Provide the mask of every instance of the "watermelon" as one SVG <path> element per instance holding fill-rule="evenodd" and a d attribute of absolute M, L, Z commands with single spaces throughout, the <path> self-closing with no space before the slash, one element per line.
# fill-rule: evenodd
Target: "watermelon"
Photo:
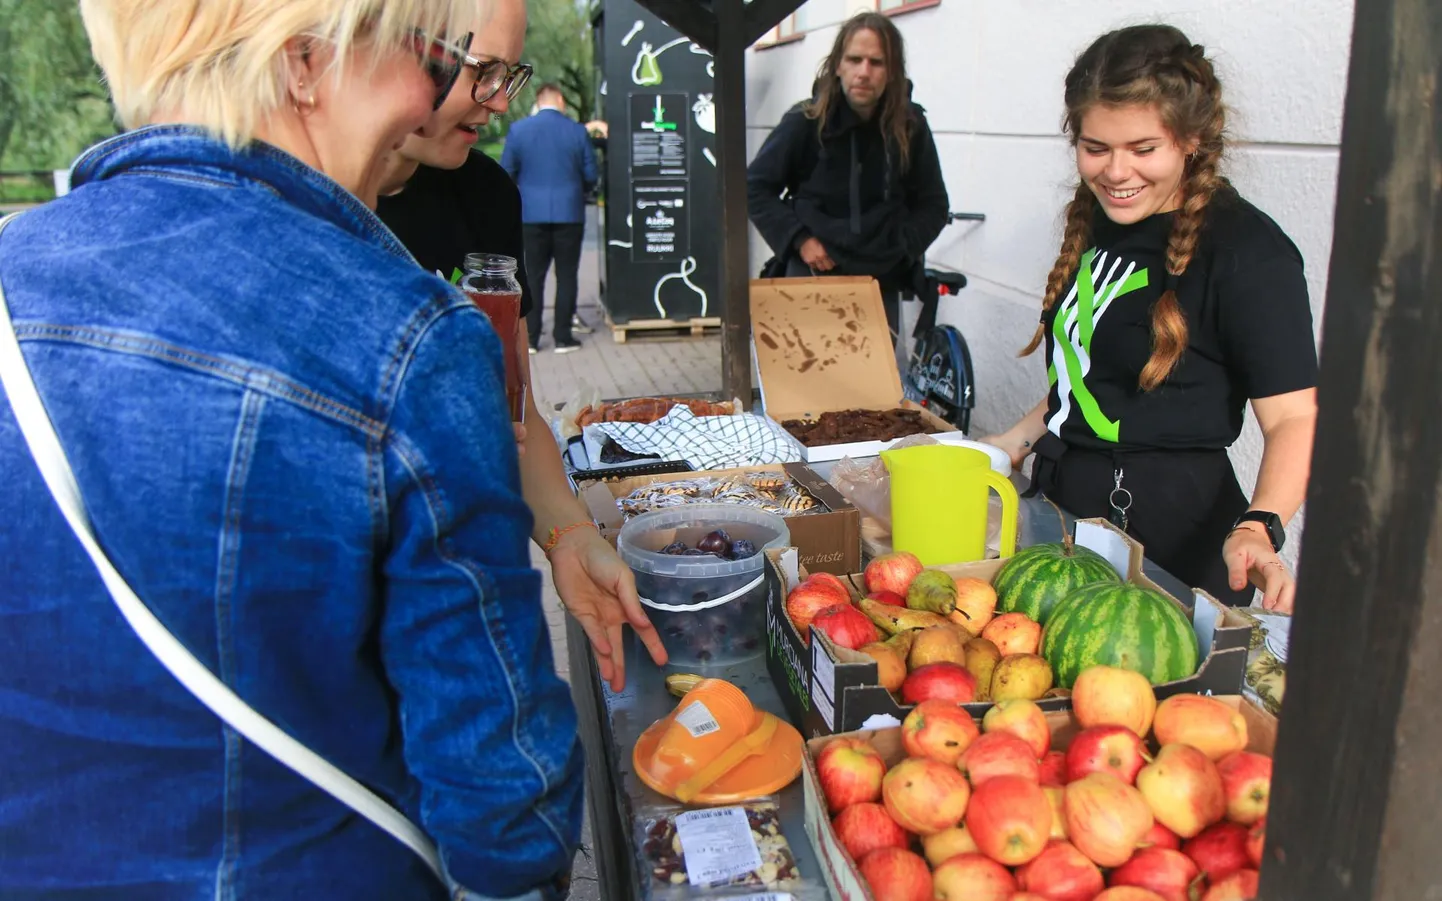
<path fill-rule="evenodd" d="M 1101 555 L 1085 547 L 1076 546 L 1068 538 L 1060 543 L 1034 545 L 1018 551 L 1001 569 L 994 580 L 999 613 L 1020 612 L 1044 626 L 1057 603 L 1077 589 L 1090 584 L 1101 582 L 1116 584 L 1122 582 L 1112 565 Z"/>
<path fill-rule="evenodd" d="M 1186 613 L 1175 601 L 1160 592 L 1129 584 L 1094 584 L 1075 591 L 1054 608 L 1042 636 L 1040 653 L 1052 667 L 1057 685 L 1070 689 L 1080 672 L 1096 664 L 1129 669 L 1146 676 L 1153 685 L 1193 676 L 1198 666 L 1198 642 Z"/>

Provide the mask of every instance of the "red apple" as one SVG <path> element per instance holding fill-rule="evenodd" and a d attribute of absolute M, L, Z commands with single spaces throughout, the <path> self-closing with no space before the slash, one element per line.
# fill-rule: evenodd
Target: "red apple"
<path fill-rule="evenodd" d="M 1152 847 L 1140 850 L 1129 860 L 1110 874 L 1109 884 L 1113 886 L 1135 886 L 1145 888 L 1157 893 L 1166 901 L 1190 901 L 1189 889 L 1200 873 L 1196 864 L 1182 852 L 1163 848 Z"/>
<path fill-rule="evenodd" d="M 1001 775 L 987 780 L 975 789 L 965 819 L 967 829 L 984 855 L 1005 866 L 1019 866 L 1037 857 L 1044 849 L 1048 841 L 1052 823 L 1052 808 L 1043 791 L 1034 779 L 1012 775 Z"/>
<path fill-rule="evenodd" d="M 1071 782 L 1095 772 L 1109 772 L 1128 784 L 1135 784 L 1137 775 L 1149 759 L 1142 738 L 1126 726 L 1106 725 L 1085 729 L 1074 737 L 1066 752 L 1066 782 Z"/>
<path fill-rule="evenodd" d="M 1265 816 L 1268 808 L 1272 770 L 1272 759 L 1264 755 L 1246 751 L 1239 751 L 1222 758 L 1217 764 L 1227 802 L 1227 817 L 1234 822 L 1250 826 Z"/>
<path fill-rule="evenodd" d="M 1035 893 L 1051 901 L 1089 901 L 1106 887 L 1100 869 L 1069 842 L 1052 840 L 1038 856 L 1018 869 L 1016 873 L 1017 884 L 1020 889 Z"/>
<path fill-rule="evenodd" d="M 830 811 L 834 813 L 854 804 L 880 801 L 882 782 L 887 770 L 885 762 L 870 743 L 862 739 L 840 738 L 827 743 L 816 759 L 817 774 Z"/>
<path fill-rule="evenodd" d="M 1093 773 L 1066 785 L 1065 810 L 1067 832 L 1073 844 L 1092 861 L 1103 867 L 1118 867 L 1127 861 L 1135 852 L 1142 838 L 1153 824 L 1153 816 L 1142 793 L 1110 773 Z"/>
<path fill-rule="evenodd" d="M 1180 851 L 1182 843 L 1180 837 L 1165 826 L 1158 822 L 1144 835 L 1140 844 L 1144 847 L 1154 847 Z"/>
<path fill-rule="evenodd" d="M 1194 861 L 1212 884 L 1220 881 L 1237 871 L 1249 867 L 1250 861 L 1247 850 L 1248 830 L 1240 824 L 1229 822 L 1220 822 L 1209 827 L 1183 845 L 1183 853 Z"/>
<path fill-rule="evenodd" d="M 1050 786 L 1063 787 L 1066 783 L 1066 754 L 1062 751 L 1048 751 L 1041 759 L 1039 765 L 1039 781 L 1044 786 Z"/>
<path fill-rule="evenodd" d="M 910 836 L 887 812 L 882 804 L 868 802 L 850 805 L 837 814 L 831 824 L 838 839 L 856 862 L 874 850 L 885 847 L 909 848 Z"/>
<path fill-rule="evenodd" d="M 939 901 L 1015 901 L 1016 882 L 1012 875 L 1005 867 L 978 853 L 967 853 L 949 858 L 937 866 L 933 874 L 934 897 Z"/>
<path fill-rule="evenodd" d="M 972 742 L 960 759 L 957 765 L 975 787 L 993 778 L 1004 775 L 1021 776 L 1039 784 L 1040 767 L 1028 743 L 1007 732 L 995 732 L 982 735 Z"/>
<path fill-rule="evenodd" d="M 1010 896 L 1006 901 L 1049 901 L 1045 897 L 1031 892 L 1018 892 Z"/>
<path fill-rule="evenodd" d="M 1012 734 L 1026 742 L 1031 748 L 1034 757 L 1041 758 L 1047 753 L 1051 742 L 1050 730 L 1044 713 L 1034 701 L 1022 699 L 998 701 L 983 717 L 982 728 L 985 733 L 1002 732 Z"/>
<path fill-rule="evenodd" d="M 1014 612 L 1000 615 L 991 620 L 981 632 L 981 636 L 994 643 L 1004 656 L 1019 654 L 1035 655 L 1040 644 L 1042 627 L 1023 613 Z"/>
<path fill-rule="evenodd" d="M 1092 901 L 1164 901 L 1163 897 L 1148 889 L 1132 886 L 1119 886 L 1117 887 L 1109 888 L 1096 896 Z"/>
<path fill-rule="evenodd" d="M 905 829 L 923 836 L 934 834 L 955 826 L 960 823 L 966 811 L 971 791 L 961 773 L 953 766 L 926 759 L 909 758 L 894 766 L 883 779 L 882 794 L 886 809 L 893 819 Z"/>
<path fill-rule="evenodd" d="M 1151 763 L 1144 767 L 1137 776 L 1137 786 L 1145 797 L 1157 820 L 1184 839 L 1194 837 L 1208 826 L 1222 819 L 1226 810 L 1225 796 L 1220 776 L 1214 764 L 1201 750 L 1185 745 L 1164 745 Z"/>
<path fill-rule="evenodd" d="M 902 702 L 909 705 L 932 699 L 946 700 L 957 704 L 970 703 L 976 699 L 976 678 L 962 666 L 947 662 L 937 662 L 918 667 L 910 672 L 902 686 Z"/>
<path fill-rule="evenodd" d="M 792 589 L 788 594 L 786 602 L 786 610 L 788 617 L 804 640 L 809 643 L 811 623 L 816 615 L 827 608 L 840 604 L 850 604 L 850 597 L 838 581 L 835 585 L 818 579 L 814 576 Z"/>
<path fill-rule="evenodd" d="M 906 608 L 905 597 L 892 591 L 879 591 L 868 594 L 869 598 L 878 602 L 891 606 L 902 608 Z"/>
<path fill-rule="evenodd" d="M 897 848 L 883 848 L 872 852 L 860 861 L 859 868 L 863 877 L 869 885 L 876 901 L 933 901 L 933 884 L 931 872 L 922 858 L 909 850 Z"/>
<path fill-rule="evenodd" d="M 864 575 L 867 591 L 871 593 L 883 591 L 889 591 L 905 597 L 912 581 L 923 569 L 922 562 L 914 555 L 907 552 L 896 552 L 875 557 L 865 568 Z"/>
<path fill-rule="evenodd" d="M 815 572 L 808 575 L 808 580 L 831 585 L 849 600 L 851 593 L 846 583 L 839 577 L 831 573 L 821 572 Z"/>
<path fill-rule="evenodd" d="M 1175 695 L 1164 700 L 1158 705 L 1153 723 L 1153 733 L 1159 745 L 1180 744 L 1189 745 L 1201 751 L 1214 761 L 1245 748 L 1248 742 L 1247 723 L 1238 710 L 1213 697 L 1198 695 Z"/>
<path fill-rule="evenodd" d="M 908 756 L 932 759 L 953 766 L 979 734 L 979 729 L 969 713 L 952 701 L 934 699 L 921 702 L 908 714 L 902 725 L 902 744 Z"/>
<path fill-rule="evenodd" d="M 980 854 L 979 849 L 964 826 L 957 826 L 932 835 L 921 837 L 924 857 L 934 868 L 956 856 L 964 854 Z"/>
<path fill-rule="evenodd" d="M 811 623 L 812 628 L 824 631 L 834 644 L 853 650 L 879 640 L 880 636 L 874 623 L 862 612 L 849 604 L 840 604 L 823 609 L 815 615 Z"/>
<path fill-rule="evenodd" d="M 1202 897 L 1202 901 L 1249 901 L 1256 898 L 1259 890 L 1259 870 L 1245 869 L 1236 872 L 1220 882 L 1213 884 Z"/>
<path fill-rule="evenodd" d="M 1252 867 L 1259 869 L 1262 862 L 1265 842 L 1266 818 L 1264 817 L 1250 827 L 1248 834 L 1247 851 L 1249 861 Z"/>
<path fill-rule="evenodd" d="M 1103 725 L 1118 725 L 1128 727 L 1143 739 L 1149 733 L 1158 703 L 1152 686 L 1147 678 L 1139 673 L 1122 668 L 1103 666 L 1093 666 L 1081 671 L 1072 687 L 1072 703 L 1074 714 L 1079 724 L 1085 729 Z"/>
<path fill-rule="evenodd" d="M 1042 787 L 1053 809 L 1053 820 L 1052 827 L 1049 837 L 1054 840 L 1069 840 L 1065 817 L 1065 789 L 1061 787 L 1044 785 Z"/>

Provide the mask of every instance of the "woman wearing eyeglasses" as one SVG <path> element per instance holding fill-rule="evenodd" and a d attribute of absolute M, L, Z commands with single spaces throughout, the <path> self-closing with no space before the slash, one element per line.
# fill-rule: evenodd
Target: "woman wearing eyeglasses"
<path fill-rule="evenodd" d="M 532 67 L 520 62 L 526 28 L 525 0 L 498 0 L 477 32 L 456 87 L 438 111 L 434 130 L 409 136 L 388 165 L 377 213 L 426 270 L 452 275 L 470 253 L 498 253 L 524 261 L 520 193 L 501 165 L 471 147 L 492 115 L 505 115 L 510 101 L 530 79 Z M 592 644 L 601 677 L 619 692 L 625 685 L 623 629 L 629 622 L 658 666 L 666 664 L 666 652 L 636 596 L 633 575 L 608 542 L 589 526 L 590 515 L 569 487 L 557 447 L 544 431 L 544 420 L 530 394 L 526 420 L 542 430 L 541 440 L 528 443 L 520 463 L 524 496 L 535 518 L 533 538 L 548 549 L 554 584 L 565 608 L 582 625 Z M 522 286 L 522 326 L 534 300 L 522 264 L 516 274 Z"/>
<path fill-rule="evenodd" d="M 88 151 L 75 165 L 71 195 L 7 221 L 0 235 L 0 290 L 21 351 L 4 349 L 6 399 L 0 402 L 0 560 L 0 897 L 8 899 L 468 899 L 556 897 L 568 879 L 581 824 L 582 758 L 571 699 L 555 670 L 528 549 L 531 530 L 504 395 L 500 345 L 485 316 L 443 280 L 419 268 L 372 212 L 387 154 L 414 134 L 430 135 L 468 47 L 474 0 L 80 0 L 86 28 L 127 132 Z M 96 576 L 108 564 L 178 642 L 238 698 L 413 820 L 440 851 L 424 859 L 226 726 L 164 667 L 122 616 L 124 592 Z M 36 409 L 17 403 L 16 365 L 32 379 L 74 476 L 99 556 L 88 557 L 36 467 L 54 456 L 29 450 Z"/>

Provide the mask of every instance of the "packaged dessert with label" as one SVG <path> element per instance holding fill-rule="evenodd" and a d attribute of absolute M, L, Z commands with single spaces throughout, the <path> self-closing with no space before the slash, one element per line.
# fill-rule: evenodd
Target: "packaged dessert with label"
<path fill-rule="evenodd" d="M 689 809 L 672 805 L 658 806 L 641 811 L 636 818 L 636 843 L 645 880 L 645 897 L 655 899 L 679 899 L 695 897 L 717 897 L 724 889 L 724 897 L 766 897 L 775 892 L 779 900 L 790 894 L 798 901 L 814 897 L 815 886 L 801 879 L 794 855 L 781 828 L 779 804 L 773 795 L 737 805 Z"/>
<path fill-rule="evenodd" d="M 650 511 L 695 503 L 725 503 L 753 507 L 781 517 L 827 512 L 827 508 L 798 484 L 781 472 L 755 472 L 722 477 L 709 477 L 659 482 L 638 488 L 616 502 L 627 519 Z"/>

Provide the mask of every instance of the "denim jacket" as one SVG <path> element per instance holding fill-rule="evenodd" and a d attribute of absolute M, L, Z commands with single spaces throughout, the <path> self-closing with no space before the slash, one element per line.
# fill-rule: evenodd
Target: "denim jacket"
<path fill-rule="evenodd" d="M 132 587 L 180 640 L 253 707 L 407 813 L 437 841 L 457 898 L 550 896 L 553 881 L 569 872 L 580 829 L 583 769 L 574 709 L 554 666 L 527 547 L 533 522 L 520 494 L 517 455 L 505 404 L 500 346 L 485 317 L 460 294 L 418 266 L 367 208 L 325 176 L 265 144 L 239 153 L 190 128 L 169 126 L 136 130 L 96 146 L 76 163 L 71 195 L 20 216 L 0 237 L 0 276 L 28 365 L 73 467 L 101 545 Z M 240 901 L 299 898 L 392 901 L 449 894 L 405 847 L 229 730 L 164 670 L 126 625 L 45 488 L 6 400 L 0 403 L 0 897 Z"/>

